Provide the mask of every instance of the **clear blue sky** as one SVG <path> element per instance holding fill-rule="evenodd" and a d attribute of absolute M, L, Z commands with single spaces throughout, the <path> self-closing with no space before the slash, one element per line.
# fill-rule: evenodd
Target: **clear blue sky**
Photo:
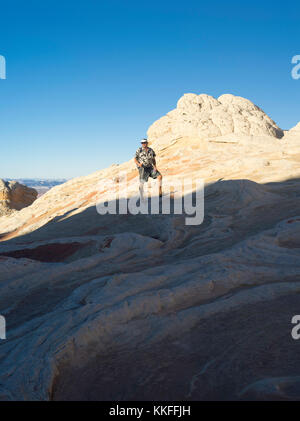
<path fill-rule="evenodd" d="M 175 107 L 180 96 L 185 93 L 205 93 L 216 96 L 226 93 L 233 93 L 250 99 L 262 108 L 285 130 L 293 126 L 300 120 L 300 81 L 291 79 L 292 57 L 300 53 L 300 37 L 299 26 L 300 6 L 299 1 L 254 0 L 250 1 L 217 0 L 213 2 L 195 0 L 183 1 L 79 0 L 73 1 L 59 0 L 1 1 L 0 52 L 7 59 L 7 80 L 0 80 L 0 120 L 1 154 L 0 177 L 67 177 L 85 175 L 115 163 L 120 163 L 131 158 L 141 137 L 145 136 L 150 124 Z"/>

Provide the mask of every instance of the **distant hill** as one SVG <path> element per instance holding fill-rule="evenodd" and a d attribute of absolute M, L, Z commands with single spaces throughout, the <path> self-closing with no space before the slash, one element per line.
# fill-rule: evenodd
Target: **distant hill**
<path fill-rule="evenodd" d="M 65 183 L 68 179 L 44 179 L 28 178 L 14 179 L 8 178 L 4 178 L 5 181 L 18 181 L 19 183 L 35 189 L 38 191 L 38 195 L 39 197 L 44 194 L 50 189 L 55 186 Z"/>
<path fill-rule="evenodd" d="M 38 196 L 38 192 L 34 189 L 16 181 L 4 181 L 0 178 L 0 217 L 4 215 L 8 215 L 16 210 L 20 210 L 31 205 L 35 201 Z"/>

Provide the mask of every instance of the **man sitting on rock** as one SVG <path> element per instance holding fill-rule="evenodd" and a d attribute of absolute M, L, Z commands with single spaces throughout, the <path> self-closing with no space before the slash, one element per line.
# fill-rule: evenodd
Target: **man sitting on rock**
<path fill-rule="evenodd" d="M 161 173 L 157 170 L 156 163 L 156 158 L 155 160 L 156 155 L 153 149 L 148 146 L 148 140 L 144 138 L 141 142 L 142 146 L 136 152 L 134 159 L 139 171 L 140 185 L 140 194 L 143 199 L 143 184 L 148 181 L 149 177 L 154 179 L 158 179 L 159 183 L 159 197 L 163 196 L 162 195 L 162 177 Z"/>

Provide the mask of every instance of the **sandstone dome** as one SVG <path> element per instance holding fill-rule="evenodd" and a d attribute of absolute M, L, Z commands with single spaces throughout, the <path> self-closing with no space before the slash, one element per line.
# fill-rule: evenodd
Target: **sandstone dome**
<path fill-rule="evenodd" d="M 279 139 L 283 137 L 284 133 L 268 115 L 264 111 L 247 99 L 229 94 L 222 95 L 217 99 L 211 96 L 204 94 L 198 95 L 190 93 L 182 95 L 177 104 L 177 108 L 168 113 L 157 121 L 149 128 L 148 132 L 149 140 L 154 141 L 159 140 L 165 142 L 175 139 L 182 136 L 195 136 L 203 138 L 213 138 L 230 134 L 252 136 L 270 136 Z"/>

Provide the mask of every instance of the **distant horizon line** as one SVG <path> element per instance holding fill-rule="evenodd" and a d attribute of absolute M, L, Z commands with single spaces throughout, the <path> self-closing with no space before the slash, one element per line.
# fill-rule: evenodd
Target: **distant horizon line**
<path fill-rule="evenodd" d="M 0 179 L 9 181 L 20 180 L 30 180 L 49 181 L 65 181 L 73 178 L 76 177 L 76 176 L 72 177 L 58 177 L 54 178 L 48 177 L 0 177 Z"/>

